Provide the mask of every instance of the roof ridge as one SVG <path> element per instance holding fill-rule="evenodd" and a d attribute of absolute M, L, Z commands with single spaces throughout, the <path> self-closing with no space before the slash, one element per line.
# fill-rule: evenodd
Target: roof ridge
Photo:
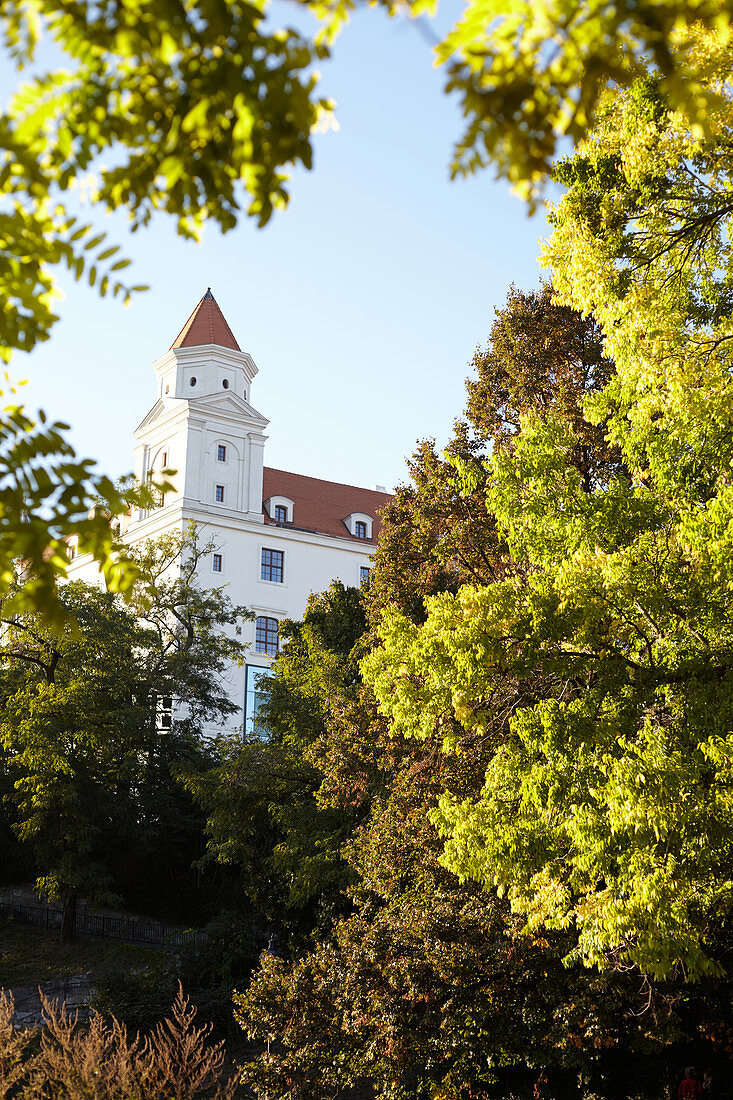
<path fill-rule="evenodd" d="M 316 477 L 312 475 L 304 474 L 275 467 L 266 466 L 262 468 L 278 473 L 287 474 L 294 477 L 317 481 L 330 485 L 337 485 L 344 488 L 353 489 L 362 492 L 372 493 L 382 496 L 392 496 L 395 494 L 385 491 L 372 489 L 347 483 L 336 481 L 329 479 Z"/>

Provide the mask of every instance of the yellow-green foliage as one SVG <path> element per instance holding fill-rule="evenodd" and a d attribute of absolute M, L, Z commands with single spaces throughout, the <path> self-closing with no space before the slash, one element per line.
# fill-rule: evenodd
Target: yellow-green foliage
<path fill-rule="evenodd" d="M 418 628 L 393 612 L 382 623 L 383 645 L 364 664 L 382 709 L 402 732 L 422 737 L 444 725 L 459 750 L 462 737 L 493 737 L 495 749 L 480 798 L 462 802 L 445 793 L 435 817 L 447 841 L 444 858 L 449 869 L 506 893 L 529 927 L 575 928 L 578 959 L 601 967 L 625 958 L 655 976 L 670 975 L 679 964 L 692 977 L 717 971 L 715 940 L 733 905 L 733 330 L 731 320 L 733 179 L 730 135 L 731 105 L 726 99 L 710 116 L 707 137 L 688 125 L 652 80 L 608 101 L 601 124 L 560 174 L 569 191 L 554 214 L 556 229 L 545 250 L 564 304 L 595 314 L 606 332 L 606 350 L 616 361 L 616 374 L 603 391 L 586 399 L 586 414 L 619 447 L 624 462 L 609 483 L 584 486 L 570 459 L 576 442 L 573 426 L 559 414 L 524 417 L 519 437 L 496 451 L 488 467 L 488 501 L 512 555 L 514 574 L 501 582 L 428 599 L 426 625 Z M 729 51 L 702 37 L 699 48 L 712 71 L 729 72 Z M 508 705 L 501 684 L 513 681 L 519 685 Z"/>

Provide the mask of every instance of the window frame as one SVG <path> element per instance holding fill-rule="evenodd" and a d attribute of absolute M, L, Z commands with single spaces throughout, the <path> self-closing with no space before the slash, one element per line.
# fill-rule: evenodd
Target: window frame
<path fill-rule="evenodd" d="M 279 620 L 272 616 L 264 615 L 257 615 L 255 621 L 255 653 L 271 657 L 277 656 L 279 649 Z M 271 639 L 274 632 L 274 643 Z M 274 649 L 268 648 L 274 645 Z M 274 623 L 274 631 L 272 625 Z"/>
<path fill-rule="evenodd" d="M 225 486 L 222 484 L 215 484 L 215 499 L 214 497 L 216 503 L 225 503 Z"/>
<path fill-rule="evenodd" d="M 274 520 L 278 523 L 288 523 L 288 511 L 287 506 L 280 504 L 276 504 L 274 507 Z"/>
<path fill-rule="evenodd" d="M 260 561 L 260 580 L 269 583 L 284 584 L 284 551 L 264 546 L 261 548 Z M 279 555 L 279 563 L 274 560 L 275 555 Z M 266 560 L 266 555 L 270 555 L 269 560 Z M 279 572 L 279 577 L 272 574 Z"/>
<path fill-rule="evenodd" d="M 218 442 L 217 447 L 217 461 L 219 462 L 226 463 L 227 459 L 227 445 Z"/>
<path fill-rule="evenodd" d="M 212 571 L 219 573 L 223 572 L 223 554 L 218 552 L 212 553 Z"/>

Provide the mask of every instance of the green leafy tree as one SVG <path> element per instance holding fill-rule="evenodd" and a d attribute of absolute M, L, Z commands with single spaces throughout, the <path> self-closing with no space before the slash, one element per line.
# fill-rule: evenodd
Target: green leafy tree
<path fill-rule="evenodd" d="M 320 749 L 329 729 L 356 703 L 360 679 L 354 647 L 366 628 L 362 592 L 336 581 L 323 594 L 310 596 L 302 622 L 285 621 L 281 626 L 281 636 L 286 643 L 257 690 L 261 699 L 256 731 L 247 739 L 233 738 L 218 744 L 220 763 L 208 772 L 189 776 L 188 786 L 207 813 L 208 859 L 236 866 L 241 876 L 242 891 L 272 925 L 300 944 L 316 924 L 329 925 L 348 871 L 340 850 L 354 823 L 354 812 L 320 804 L 318 793 L 323 777 Z"/>
<path fill-rule="evenodd" d="M 603 354 L 597 323 L 553 302 L 549 286 L 532 295 L 513 289 L 494 326 L 488 347 L 475 357 L 476 377 L 469 382 L 468 422 L 458 428 L 447 457 L 439 458 L 431 444 L 425 444 L 410 467 L 415 476 L 384 514 L 384 534 L 368 596 L 372 613 L 390 608 L 402 627 L 426 643 L 419 667 L 407 645 L 386 724 L 367 686 L 327 724 L 308 755 L 320 765 L 319 805 L 345 810 L 361 806 L 358 827 L 341 843 L 350 908 L 331 930 L 319 928 L 315 947 L 293 963 L 267 953 L 248 990 L 237 999 L 239 1022 L 260 1042 L 277 1035 L 282 1045 L 250 1066 L 246 1076 L 258 1095 L 331 1096 L 357 1082 L 370 1085 L 381 1098 L 419 1095 L 483 1097 L 514 1086 L 542 1096 L 599 1096 L 656 1095 L 664 1066 L 653 1056 L 671 1042 L 692 1040 L 708 1027 L 726 1035 L 727 985 L 707 984 L 693 1008 L 673 985 L 650 989 L 656 1041 L 649 1044 L 636 975 L 616 970 L 591 974 L 562 962 L 578 945 L 574 928 L 523 933 L 524 917 L 511 913 L 508 902 L 442 865 L 443 843 L 431 813 L 446 790 L 456 802 L 476 800 L 496 753 L 508 736 L 508 717 L 564 687 L 553 668 L 529 663 L 488 679 L 483 695 L 467 698 L 463 713 L 443 705 L 443 680 L 467 678 L 481 666 L 482 652 L 450 651 L 458 666 L 452 672 L 441 650 L 453 637 L 448 629 L 438 645 L 430 627 L 434 602 L 459 598 L 464 591 L 489 591 L 521 572 L 501 542 L 493 510 L 487 504 L 488 473 L 480 460 L 492 450 L 509 461 L 522 444 L 521 417 L 530 413 L 546 425 L 557 415 L 577 432 L 577 444 L 566 456 L 581 486 L 600 492 L 622 469 L 619 452 L 607 444 L 600 429 L 583 421 L 579 405 L 612 377 L 612 364 Z M 316 650 L 291 662 L 290 678 L 305 686 L 320 675 Z M 417 739 L 392 717 L 400 706 L 424 720 Z M 309 716 L 291 711 L 295 730 Z M 444 741 L 458 751 L 445 754 Z"/>
<path fill-rule="evenodd" d="M 348 813 L 369 778 L 364 816 L 342 850 L 352 875 L 346 881 L 350 907 L 332 928 L 318 928 L 315 945 L 292 962 L 281 951 L 265 953 L 248 989 L 235 998 L 237 1019 L 250 1036 L 264 1045 L 274 1037 L 278 1041 L 244 1071 L 257 1096 L 288 1095 L 301 1100 L 338 1096 L 357 1083 L 382 1098 L 429 1096 L 469 1099 L 506 1095 L 554 1097 L 660 1097 L 665 1073 L 664 1054 L 670 1047 L 708 1038 L 707 1059 L 722 1054 L 731 1032 L 730 983 L 708 981 L 685 995 L 679 982 L 640 989 L 638 975 L 627 968 L 594 973 L 562 963 L 577 941 L 573 931 L 524 933 L 522 917 L 512 916 L 506 902 L 469 880 L 461 882 L 441 864 L 442 841 L 429 813 L 446 787 L 458 797 L 476 795 L 495 744 L 489 736 L 464 738 L 460 754 L 443 755 L 439 734 L 421 741 L 400 736 L 374 714 L 374 703 L 363 689 L 347 735 L 344 719 L 320 739 L 323 781 L 317 795 L 321 804 Z M 506 683 L 504 703 L 511 703 L 514 685 Z"/>
<path fill-rule="evenodd" d="M 558 230 L 546 249 L 563 302 L 598 316 L 617 371 L 604 389 L 584 400 L 585 415 L 622 454 L 622 467 L 605 483 L 585 485 L 575 462 L 579 429 L 562 416 L 525 415 L 515 446 L 495 453 L 487 471 L 487 499 L 515 564 L 515 573 L 497 584 L 434 597 L 422 628 L 389 611 L 383 625 L 384 648 L 369 656 L 367 672 L 383 711 L 405 735 L 427 737 L 440 728 L 454 745 L 453 722 L 475 734 L 492 729 L 493 697 L 502 678 L 542 669 L 550 690 L 538 701 L 518 699 L 510 711 L 479 798 L 444 797 L 436 819 L 447 838 L 446 865 L 504 893 L 531 928 L 577 929 L 573 958 L 598 967 L 631 962 L 651 976 L 721 974 L 720 937 L 731 915 L 731 609 L 730 605 L 732 412 L 729 292 L 730 247 L 722 197 L 732 186 L 727 150 L 731 105 L 726 99 L 708 122 L 716 137 L 707 139 L 666 104 L 657 83 L 644 82 L 608 101 L 600 128 L 561 173 L 570 190 L 554 215 Z M 728 49 L 700 41 L 714 80 L 728 73 Z"/>
<path fill-rule="evenodd" d="M 243 646 L 222 629 L 240 621 L 243 614 L 220 590 L 200 591 L 193 582 L 196 563 L 207 550 L 191 536 L 168 536 L 137 553 L 141 578 L 136 606 L 125 606 L 116 594 L 77 581 L 64 587 L 60 596 L 66 613 L 62 627 L 49 627 L 43 616 L 3 614 L 3 713 L 0 728 L 5 774 L 13 783 L 7 794 L 20 838 L 32 850 L 40 890 L 64 901 L 62 940 L 73 934 L 76 900 L 81 894 L 97 902 L 112 899 L 115 874 L 124 852 L 150 846 L 165 827 L 168 804 L 174 797 L 174 771 L 185 764 L 205 766 L 200 734 L 202 723 L 224 717 L 234 709 L 219 681 L 226 661 L 242 656 Z M 161 703 L 169 697 L 184 711 L 166 727 Z"/>
<path fill-rule="evenodd" d="M 512 286 L 505 305 L 496 311 L 487 347 L 477 349 L 467 383 L 468 399 L 464 418 L 455 422 L 452 438 L 444 452 L 437 454 L 433 441 L 423 441 L 408 464 L 411 482 L 398 488 L 395 497 L 383 511 L 383 523 L 370 590 L 369 609 L 373 622 L 386 607 L 397 606 L 415 621 L 424 619 L 424 597 L 443 591 L 456 592 L 463 583 L 490 584 L 504 577 L 509 564 L 507 551 L 486 498 L 486 459 L 493 452 L 513 448 L 519 432 L 521 417 L 531 412 L 542 419 L 556 412 L 573 425 L 578 441 L 573 460 L 586 485 L 607 480 L 620 466 L 620 452 L 604 440 L 605 426 L 586 423 L 581 412 L 584 397 L 603 388 L 613 373 L 613 362 L 603 353 L 601 329 L 593 317 L 556 303 L 552 286 L 546 282 L 539 291 L 524 292 Z"/>

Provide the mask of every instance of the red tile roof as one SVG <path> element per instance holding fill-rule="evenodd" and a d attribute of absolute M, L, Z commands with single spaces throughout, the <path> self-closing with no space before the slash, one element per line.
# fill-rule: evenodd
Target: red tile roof
<path fill-rule="evenodd" d="M 170 348 L 197 346 L 214 344 L 240 351 L 241 350 L 209 287 L 205 294 L 196 306 Z"/>
<path fill-rule="evenodd" d="M 363 513 L 373 518 L 371 543 L 376 543 L 382 524 L 377 512 L 392 499 L 391 494 L 333 482 L 266 467 L 263 472 L 263 497 L 265 501 L 274 496 L 285 496 L 294 502 L 293 521 L 286 526 L 364 542 L 351 535 L 343 520 L 352 513 Z M 265 523 L 274 523 L 265 512 Z"/>

